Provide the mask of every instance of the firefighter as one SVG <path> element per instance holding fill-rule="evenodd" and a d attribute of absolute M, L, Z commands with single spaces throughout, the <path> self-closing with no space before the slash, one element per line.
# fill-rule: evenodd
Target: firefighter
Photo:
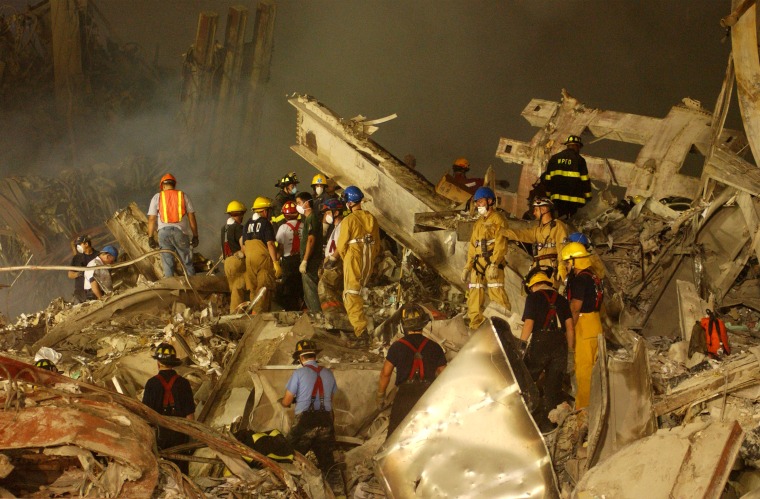
<path fill-rule="evenodd" d="M 594 272 L 600 279 L 604 279 L 606 275 L 606 269 L 601 259 L 597 253 L 593 251 L 593 246 L 587 236 L 580 232 L 575 232 L 568 235 L 564 244 L 571 242 L 577 242 L 583 244 L 590 254 L 591 266 Z"/>
<path fill-rule="evenodd" d="M 304 300 L 310 312 L 315 314 L 320 312 L 321 308 L 317 290 L 317 286 L 319 278 L 319 269 L 322 263 L 324 256 L 323 233 L 321 217 L 312 208 L 313 199 L 310 193 L 302 192 L 296 195 L 296 208 L 303 218 L 303 223 L 301 229 L 301 239 L 303 243 L 300 249 L 301 260 L 299 268 L 302 278 Z"/>
<path fill-rule="evenodd" d="M 245 277 L 245 255 L 242 249 L 242 238 L 244 230 L 243 219 L 246 209 L 241 202 L 234 200 L 228 204 L 226 212 L 229 216 L 226 223 L 221 230 L 221 244 L 224 261 L 224 270 L 230 290 L 230 313 L 235 313 L 238 306 L 245 301 L 245 292 L 246 288 Z"/>
<path fill-rule="evenodd" d="M 282 208 L 282 212 L 285 218 L 277 231 L 276 238 L 278 255 L 280 259 L 282 270 L 281 284 L 278 288 L 276 294 L 278 304 L 288 311 L 298 311 L 302 310 L 303 294 L 302 276 L 299 272 L 301 245 L 302 245 L 301 232 L 302 222 L 299 218 L 295 201 L 286 201 Z"/>
<path fill-rule="evenodd" d="M 343 280 L 343 272 L 342 263 L 337 252 L 337 243 L 341 229 L 345 205 L 340 199 L 328 199 L 322 204 L 323 222 L 334 228 L 329 235 L 325 247 L 325 256 L 319 277 L 317 289 L 322 312 L 327 320 L 335 326 L 346 320 L 346 310 L 342 302 Z"/>
<path fill-rule="evenodd" d="M 566 274 L 564 265 L 558 265 L 558 256 L 564 246 L 568 233 L 568 227 L 563 221 L 555 219 L 552 212 L 553 204 L 549 198 L 543 197 L 537 197 L 532 201 L 533 215 L 539 221 L 535 227 L 517 230 L 508 229 L 501 231 L 500 235 L 510 240 L 533 244 L 533 262 L 532 267 L 550 267 L 554 269 L 554 275 L 559 277 L 554 287 L 565 281 Z"/>
<path fill-rule="evenodd" d="M 273 208 L 273 202 L 270 198 L 262 197 L 256 197 L 252 207 L 253 213 L 246 225 L 243 235 L 243 250 L 245 255 L 246 279 L 246 286 L 250 291 L 250 300 L 254 300 L 262 288 L 267 288 L 264 296 L 254 305 L 253 309 L 256 313 L 269 311 L 271 306 L 271 296 L 275 289 L 275 280 L 282 275 L 282 269 L 277 257 L 275 241 L 275 233 L 269 218 Z"/>
<path fill-rule="evenodd" d="M 55 364 L 51 361 L 45 358 L 41 358 L 35 362 L 35 367 L 45 370 L 53 372 L 58 373 L 58 370 Z"/>
<path fill-rule="evenodd" d="M 349 320 L 353 327 L 356 338 L 355 346 L 360 348 L 370 346 L 370 336 L 368 332 L 368 322 L 363 308 L 364 304 L 361 291 L 366 285 L 372 272 L 374 263 L 380 249 L 379 227 L 374 216 L 363 210 L 361 205 L 364 195 L 357 186 L 349 186 L 344 190 L 342 199 L 350 213 L 342 222 L 337 244 L 337 250 L 340 257 L 343 261 L 344 281 L 343 299 Z"/>
<path fill-rule="evenodd" d="M 142 403 L 162 415 L 184 418 L 194 420 L 195 404 L 192 390 L 189 381 L 177 373 L 173 368 L 183 363 L 177 357 L 175 348 L 170 343 L 161 343 L 156 348 L 153 357 L 157 362 L 158 374 L 147 381 L 143 395 Z M 186 434 L 158 426 L 156 442 L 159 450 L 166 449 L 187 443 L 190 439 Z M 188 474 L 188 461 L 174 461 L 183 473 Z"/>
<path fill-rule="evenodd" d="M 470 163 L 466 158 L 462 157 L 455 160 L 452 166 L 452 179 L 455 184 L 462 189 L 472 194 L 481 186 L 483 185 L 483 179 L 468 178 L 466 174 L 470 169 Z"/>
<path fill-rule="evenodd" d="M 335 378 L 331 370 L 318 365 L 316 358 L 319 349 L 313 340 L 299 340 L 293 355 L 294 363 L 300 363 L 301 367 L 294 372 L 287 383 L 284 397 L 280 401 L 281 405 L 288 408 L 295 402 L 295 420 L 287 439 L 296 451 L 304 454 L 313 449 L 320 469 L 326 476 L 334 464 L 333 451 L 335 444 L 333 401 L 337 388 Z"/>
<path fill-rule="evenodd" d="M 182 191 L 176 189 L 176 178 L 171 174 L 165 174 L 160 180 L 160 192 L 154 195 L 150 203 L 148 211 L 148 226 L 147 231 L 149 246 L 153 249 L 168 249 L 174 251 L 179 257 L 185 268 L 187 275 L 195 275 L 192 249 L 199 245 L 197 222 L 193 206 L 189 196 Z M 169 253 L 161 253 L 164 277 L 174 276 L 174 256 Z M 153 238 L 157 232 L 158 242 Z"/>
<path fill-rule="evenodd" d="M 568 301 L 552 287 L 554 283 L 547 273 L 540 270 L 530 272 L 526 277 L 526 285 L 530 292 L 526 299 L 523 317 L 524 324 L 520 338 L 524 342 L 530 341 L 524 359 L 526 365 L 534 381 L 538 383 L 543 373 L 543 392 L 541 402 L 534 415 L 540 430 L 546 433 L 554 428 L 548 417 L 549 412 L 562 402 L 562 384 L 566 369 L 568 352 L 573 350 L 575 341 L 572 317 Z"/>
<path fill-rule="evenodd" d="M 390 414 L 387 436 L 391 435 L 398 425 L 408 414 L 430 385 L 446 366 L 447 362 L 442 348 L 438 343 L 422 335 L 422 330 L 430 321 L 428 312 L 418 304 L 405 304 L 401 313 L 401 323 L 404 336 L 390 346 L 379 378 L 377 396 L 378 406 L 382 407 L 385 400 L 385 393 L 390 381 L 393 370 L 396 369 L 396 381 L 397 391 Z"/>
<path fill-rule="evenodd" d="M 271 222 L 275 230 L 275 232 L 281 223 L 286 219 L 282 213 L 282 208 L 286 201 L 291 201 L 295 202 L 295 196 L 297 192 L 297 185 L 300 183 L 295 172 L 289 172 L 276 183 L 275 186 L 280 188 L 275 198 L 270 216 L 271 216 Z"/>
<path fill-rule="evenodd" d="M 569 135 L 564 143 L 566 149 L 552 156 L 549 160 L 541 181 L 548 197 L 553 201 L 558 213 L 558 217 L 571 217 L 592 197 L 591 186 L 586 161 L 579 153 L 583 145 L 580 137 L 576 135 Z"/>
<path fill-rule="evenodd" d="M 575 403 L 576 409 L 586 408 L 589 401 L 592 369 L 596 360 L 597 350 L 597 336 L 603 333 L 600 313 L 603 303 L 603 284 L 601 279 L 594 273 L 589 252 L 582 243 L 572 242 L 565 245 L 561 253 L 561 258 L 568 267 L 568 273 L 572 272 L 573 276 L 568 282 L 566 291 L 573 320 L 573 326 L 575 333 L 575 353 L 574 357 L 577 387 Z"/>
<path fill-rule="evenodd" d="M 467 260 L 461 278 L 468 286 L 469 290 L 467 298 L 468 315 L 471 329 L 476 329 L 483 323 L 485 319 L 482 313 L 486 295 L 486 288 L 490 300 L 509 310 L 510 304 L 504 286 L 507 244 L 507 239 L 503 237 L 497 237 L 500 231 L 508 229 L 507 221 L 501 213 L 496 211 L 494 206 L 496 198 L 494 193 L 489 187 L 479 187 L 472 198 L 477 209 L 479 217 L 474 226 L 468 247 Z"/>

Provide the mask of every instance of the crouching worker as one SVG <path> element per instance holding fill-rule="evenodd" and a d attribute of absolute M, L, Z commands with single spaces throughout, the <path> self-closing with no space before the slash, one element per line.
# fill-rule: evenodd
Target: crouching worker
<path fill-rule="evenodd" d="M 421 331 L 430 321 L 429 315 L 419 304 L 407 304 L 402 311 L 402 328 L 405 336 L 393 343 L 390 347 L 380 375 L 378 386 L 377 401 L 379 406 L 383 406 L 386 390 L 395 367 L 397 372 L 396 377 L 397 392 L 391 410 L 387 435 L 390 436 L 435 379 L 440 374 L 447 364 L 444 353 L 439 344 L 422 335 Z"/>
<path fill-rule="evenodd" d="M 310 340 L 301 340 L 296 345 L 296 349 L 293 355 L 294 362 L 299 362 L 302 366 L 293 373 L 286 386 L 285 396 L 280 401 L 283 407 L 289 408 L 295 401 L 295 420 L 287 439 L 294 449 L 303 454 L 312 449 L 318 461 L 318 466 L 325 476 L 334 465 L 333 450 L 335 445 L 334 418 L 332 410 L 332 401 L 337 389 L 335 378 L 331 370 L 318 365 L 315 357 L 319 351 L 315 342 Z"/>
<path fill-rule="evenodd" d="M 551 431 L 554 427 L 548 418 L 548 413 L 562 402 L 562 385 L 567 363 L 568 350 L 574 350 L 574 335 L 573 322 L 568 301 L 552 287 L 552 280 L 547 272 L 537 269 L 526 276 L 526 285 L 530 292 L 526 300 L 523 317 L 524 324 L 521 336 L 523 342 L 531 341 L 523 358 L 533 380 L 537 383 L 542 373 L 544 375 L 543 390 L 541 402 L 533 415 L 542 433 Z"/>
<path fill-rule="evenodd" d="M 188 381 L 177 373 L 173 368 L 182 363 L 177 357 L 175 348 L 170 343 L 161 343 L 156 348 L 153 358 L 157 360 L 159 373 L 146 382 L 142 403 L 159 413 L 166 416 L 183 417 L 190 420 L 194 420 L 195 404 L 191 387 Z M 159 426 L 157 430 L 157 446 L 159 451 L 187 443 L 190 439 L 187 435 Z M 174 461 L 183 473 L 188 474 L 188 461 Z"/>

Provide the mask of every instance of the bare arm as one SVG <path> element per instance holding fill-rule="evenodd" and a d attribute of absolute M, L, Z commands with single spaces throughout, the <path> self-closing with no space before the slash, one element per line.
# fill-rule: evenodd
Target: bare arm
<path fill-rule="evenodd" d="M 521 341 L 528 341 L 532 333 L 535 321 L 532 319 L 525 319 L 524 324 L 521 335 Z"/>
<path fill-rule="evenodd" d="M 568 349 L 572 351 L 575 347 L 575 335 L 573 322 L 573 318 L 568 318 L 565 322 L 566 334 Z"/>
<path fill-rule="evenodd" d="M 573 326 L 577 324 L 579 318 L 582 305 L 582 300 L 576 299 L 572 299 L 570 303 L 570 308 L 572 316 Z"/>
<path fill-rule="evenodd" d="M 445 368 L 447 366 L 445 365 L 438 367 L 435 372 L 435 376 L 438 377 Z"/>
<path fill-rule="evenodd" d="M 148 221 L 147 234 L 149 238 L 153 238 L 154 235 L 156 231 L 157 220 L 157 216 L 155 215 L 148 215 Z"/>
<path fill-rule="evenodd" d="M 69 272 L 67 274 L 69 279 L 75 279 L 84 272 L 71 271 L 67 271 Z"/>
<path fill-rule="evenodd" d="M 193 421 L 194 419 L 194 415 L 193 413 L 186 415 L 186 419 Z"/>
<path fill-rule="evenodd" d="M 309 259 L 313 251 L 313 250 L 315 243 L 315 236 L 313 235 L 309 235 L 306 242 L 306 247 L 305 247 L 303 260 L 308 262 Z"/>
<path fill-rule="evenodd" d="M 193 235 L 194 237 L 198 237 L 198 230 L 196 218 L 194 211 L 190 213 L 187 213 L 188 218 L 190 227 Z"/>
<path fill-rule="evenodd" d="M 382 394 L 384 395 L 390 382 L 391 377 L 394 367 L 394 366 L 389 360 L 385 360 L 383 367 L 381 371 L 380 376 L 378 383 L 378 394 Z"/>
<path fill-rule="evenodd" d="M 286 391 L 284 397 L 282 398 L 280 402 L 283 407 L 289 408 L 293 402 L 295 398 L 294 394 L 287 390 Z"/>
<path fill-rule="evenodd" d="M 99 300 L 103 298 L 104 294 L 100 287 L 96 279 L 91 282 L 91 288 L 93 292 L 93 293 Z"/>

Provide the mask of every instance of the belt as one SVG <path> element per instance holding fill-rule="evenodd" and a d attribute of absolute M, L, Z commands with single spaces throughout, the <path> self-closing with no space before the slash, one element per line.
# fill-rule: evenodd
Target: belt
<path fill-rule="evenodd" d="M 556 260 L 558 256 L 557 253 L 547 253 L 549 254 L 544 254 L 535 256 L 533 257 L 533 261 L 535 262 L 546 259 L 552 259 Z"/>
<path fill-rule="evenodd" d="M 367 233 L 367 235 L 361 238 L 357 238 L 349 240 L 347 244 L 368 243 L 372 243 L 373 239 L 371 235 Z"/>
<path fill-rule="evenodd" d="M 492 240 L 487 240 L 485 241 L 486 245 L 493 244 L 495 243 L 495 239 L 490 239 Z M 474 242 L 475 247 L 479 247 L 481 242 L 481 240 L 479 239 Z"/>

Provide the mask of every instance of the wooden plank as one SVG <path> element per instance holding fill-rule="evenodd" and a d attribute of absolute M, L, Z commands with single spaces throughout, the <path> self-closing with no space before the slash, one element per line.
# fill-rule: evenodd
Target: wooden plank
<path fill-rule="evenodd" d="M 695 322 L 699 321 L 705 314 L 705 310 L 711 306 L 708 303 L 701 299 L 693 282 L 677 280 L 676 286 L 679 308 L 679 321 L 683 340 L 690 341 L 691 336 L 691 332 Z"/>
<path fill-rule="evenodd" d="M 741 158 L 720 148 L 716 148 L 710 161 L 705 166 L 703 172 L 703 176 L 707 176 L 724 184 L 756 196 L 760 196 L 760 168 L 757 168 Z"/>

